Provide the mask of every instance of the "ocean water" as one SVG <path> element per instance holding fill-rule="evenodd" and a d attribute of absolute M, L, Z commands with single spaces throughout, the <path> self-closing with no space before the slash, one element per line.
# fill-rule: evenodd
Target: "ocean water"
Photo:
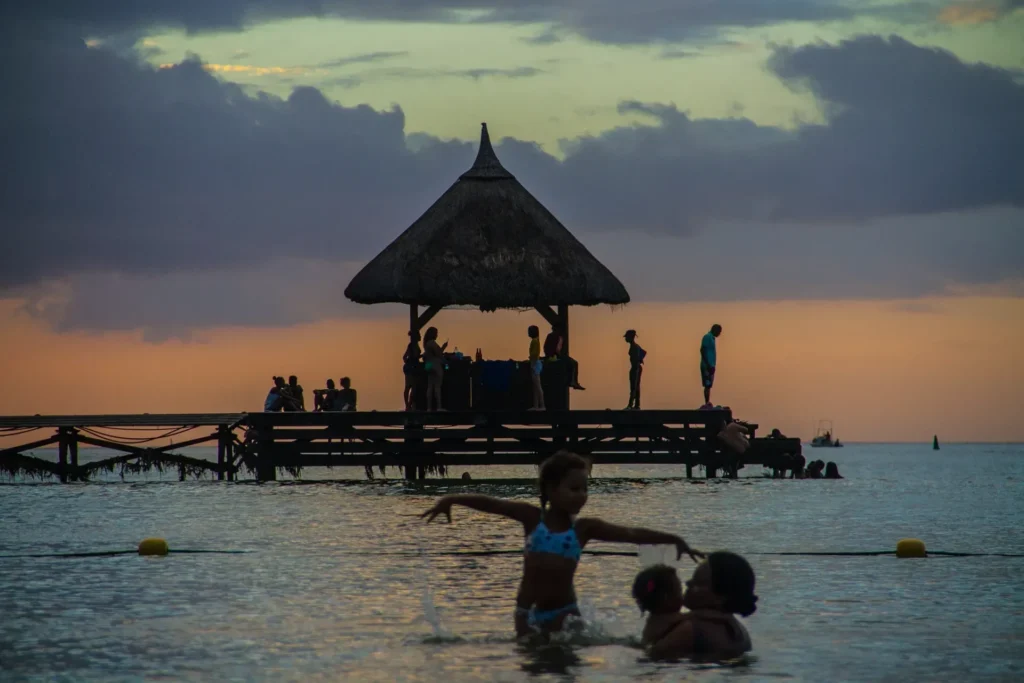
<path fill-rule="evenodd" d="M 259 484 L 206 481 L 179 483 L 173 473 L 134 482 L 0 485 L 0 679 L 71 681 L 167 680 L 224 681 L 607 681 L 644 680 L 943 681 L 1024 680 L 1024 558 L 977 557 L 898 560 L 893 557 L 782 556 L 768 553 L 890 550 L 901 537 L 921 537 L 933 551 L 1024 553 L 1024 447 L 1009 445 L 946 445 L 938 453 L 923 445 L 857 445 L 807 453 L 837 462 L 845 479 L 837 481 L 770 480 L 747 468 L 739 481 L 687 481 L 672 467 L 597 466 L 586 515 L 679 532 L 701 549 L 727 548 L 746 555 L 757 572 L 759 611 L 746 621 L 754 642 L 753 655 L 735 667 L 649 662 L 634 645 L 643 622 L 628 593 L 639 562 L 636 557 L 584 556 L 576 584 L 589 625 L 584 637 L 544 647 L 521 647 L 513 638 L 511 610 L 521 562 L 522 533 L 516 524 L 456 507 L 453 524 L 425 524 L 415 516 L 443 492 L 465 490 L 532 499 L 534 468 L 466 468 L 478 482 L 409 485 L 397 480 Z M 148 535 L 167 538 L 173 549 L 242 550 L 246 553 L 71 558 L 11 556 L 130 549 Z M 324 477 L 362 479 L 362 468 L 318 473 Z M 632 550 L 627 547 L 595 544 L 592 550 Z"/>

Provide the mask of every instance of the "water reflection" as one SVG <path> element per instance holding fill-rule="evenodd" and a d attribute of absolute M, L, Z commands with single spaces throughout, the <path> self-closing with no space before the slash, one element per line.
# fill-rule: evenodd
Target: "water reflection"
<path fill-rule="evenodd" d="M 584 661 L 577 655 L 575 648 L 569 645 L 550 643 L 549 644 L 521 645 L 517 648 L 524 660 L 520 665 L 521 670 L 533 675 L 552 674 L 569 677 L 569 680 L 575 680 L 577 672 L 570 669 L 582 666 Z"/>
<path fill-rule="evenodd" d="M 921 537 L 935 550 L 1023 552 L 1024 450 L 1008 446 L 989 454 L 955 446 L 915 455 L 908 447 L 850 447 L 843 450 L 842 482 L 746 480 L 741 483 L 670 481 L 674 468 L 599 468 L 597 474 L 616 478 L 597 482 L 585 513 L 614 522 L 674 529 L 703 550 L 725 547 L 747 554 L 758 575 L 759 611 L 748 623 L 758 658 L 738 670 L 649 663 L 631 640 L 643 624 L 628 591 L 639 565 L 665 557 L 584 556 L 576 582 L 590 635 L 571 642 L 524 648 L 513 639 L 512 610 L 523 557 L 521 526 L 460 509 L 454 524 L 426 525 L 412 518 L 448 485 L 387 482 L 308 485 L 256 485 L 219 482 L 13 486 L 0 488 L 0 555 L 133 548 L 143 536 L 164 536 L 176 548 L 250 550 L 249 554 L 59 559 L 0 557 L 0 679 L 134 680 L 161 677 L 177 680 L 515 681 L 570 677 L 582 681 L 665 680 L 785 677 L 807 680 L 881 680 L 912 662 L 920 680 L 951 681 L 987 676 L 1009 680 L 1024 667 L 1024 651 L 1012 647 L 1024 632 L 1024 588 L 1018 580 L 1024 561 L 1010 558 L 947 558 L 909 562 L 887 557 L 758 557 L 757 552 L 866 550 L 889 548 L 903 536 Z M 498 475 L 517 475 L 517 482 L 481 482 L 478 491 L 533 499 L 533 468 L 499 468 Z M 454 556 L 460 551 L 511 551 L 510 555 Z M 594 550 L 633 550 L 627 547 L 594 544 Z"/>

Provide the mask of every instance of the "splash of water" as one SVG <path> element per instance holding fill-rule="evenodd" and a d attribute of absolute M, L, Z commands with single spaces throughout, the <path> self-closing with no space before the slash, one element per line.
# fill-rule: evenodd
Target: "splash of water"
<path fill-rule="evenodd" d="M 448 642 L 460 640 L 460 639 L 444 627 L 439 613 L 435 604 L 432 590 L 429 583 L 425 583 L 422 600 L 423 614 L 421 618 L 429 624 L 433 632 L 432 637 L 428 638 L 426 642 Z"/>
<path fill-rule="evenodd" d="M 662 564 L 679 569 L 679 563 L 676 558 L 677 553 L 674 546 L 666 545 L 642 545 L 638 547 L 638 561 L 641 569 L 642 569 L 658 564 Z"/>

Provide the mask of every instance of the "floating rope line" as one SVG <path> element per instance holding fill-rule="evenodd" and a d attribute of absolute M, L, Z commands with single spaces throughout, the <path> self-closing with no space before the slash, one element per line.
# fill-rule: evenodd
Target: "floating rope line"
<path fill-rule="evenodd" d="M 132 555 L 139 554 L 138 548 L 128 550 L 115 550 L 75 553 L 37 554 L 26 554 L 0 555 L 0 559 L 33 558 L 80 558 L 109 557 L 123 555 Z M 252 551 L 242 550 L 217 550 L 195 549 L 174 549 L 168 551 L 168 554 L 246 554 Z"/>
<path fill-rule="evenodd" d="M 771 556 L 803 556 L 808 557 L 823 556 L 856 557 L 896 556 L 894 550 L 885 550 L 882 551 L 824 552 L 749 552 L 744 555 Z M 523 550 L 488 550 L 484 551 L 458 551 L 435 554 L 439 556 L 469 557 L 511 555 L 521 555 Z M 928 556 L 949 557 L 989 557 L 1024 558 L 1024 554 L 1004 553 L 973 553 L 938 551 L 928 551 Z M 583 555 L 623 557 L 637 557 L 640 553 L 633 551 L 605 551 L 583 550 Z M 381 553 L 385 555 L 405 555 L 405 553 Z"/>
<path fill-rule="evenodd" d="M 387 556 L 418 557 L 428 565 L 430 556 L 443 557 L 480 557 L 510 555 L 521 555 L 523 550 L 493 550 L 426 553 L 421 548 L 414 552 L 365 553 L 371 556 Z M 834 557 L 866 557 L 895 556 L 895 551 L 891 550 L 878 551 L 814 552 L 750 552 L 744 554 L 753 556 Z M 77 558 L 108 557 L 133 554 L 140 554 L 138 549 L 69 553 L 23 554 L 0 555 L 0 559 L 33 558 Z M 928 557 L 983 557 L 1024 558 L 1024 553 L 981 553 L 938 551 L 928 551 Z M 172 549 L 167 554 L 246 554 L 253 551 L 243 550 Z M 584 550 L 583 555 L 619 557 L 637 557 L 640 553 L 633 551 L 606 551 Z"/>

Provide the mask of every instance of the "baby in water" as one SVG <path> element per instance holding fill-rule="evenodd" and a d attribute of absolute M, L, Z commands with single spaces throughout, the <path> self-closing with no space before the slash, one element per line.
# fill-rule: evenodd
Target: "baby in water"
<path fill-rule="evenodd" d="M 753 570 L 744 558 L 726 551 L 711 553 L 696 569 L 686 584 L 685 592 L 675 569 L 662 564 L 649 567 L 639 573 L 634 582 L 632 594 L 641 611 L 649 615 L 642 634 L 642 643 L 652 658 L 661 659 L 691 658 L 706 661 L 722 661 L 736 658 L 753 649 L 748 632 L 735 615 L 747 617 L 756 611 L 755 579 Z M 684 606 L 690 611 L 680 612 Z"/>

